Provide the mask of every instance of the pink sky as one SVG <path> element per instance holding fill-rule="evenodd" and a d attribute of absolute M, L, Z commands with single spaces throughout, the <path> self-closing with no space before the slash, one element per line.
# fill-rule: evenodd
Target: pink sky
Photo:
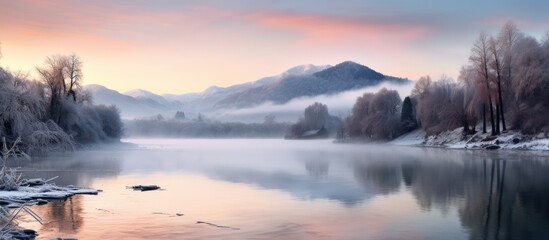
<path fill-rule="evenodd" d="M 139 88 L 159 93 L 180 93 L 200 91 L 212 85 L 225 86 L 245 82 L 280 73 L 293 66 L 304 64 L 335 64 L 348 60 L 358 62 L 385 74 L 414 79 L 427 74 L 435 76 L 445 74 L 455 77 L 461 65 L 466 63 L 470 45 L 482 27 L 497 25 L 493 22 L 503 17 L 482 18 L 467 31 L 457 28 L 453 31 L 446 31 L 445 26 L 452 27 L 455 23 L 437 23 L 423 18 L 423 13 L 413 14 L 388 11 L 382 16 L 374 13 L 385 6 L 369 6 L 362 3 L 308 7 L 281 1 L 281 5 L 255 4 L 248 1 L 212 1 L 182 4 L 175 1 L 70 1 L 63 0 L 45 1 L 23 0 L 19 1 L 3 1 L 0 5 L 0 38 L 3 55 L 0 66 L 14 70 L 24 70 L 35 76 L 35 67 L 40 65 L 49 55 L 77 53 L 84 62 L 85 84 L 97 83 L 121 91 L 126 91 Z M 532 29 L 537 31 L 545 20 L 527 19 L 522 21 L 537 23 Z"/>

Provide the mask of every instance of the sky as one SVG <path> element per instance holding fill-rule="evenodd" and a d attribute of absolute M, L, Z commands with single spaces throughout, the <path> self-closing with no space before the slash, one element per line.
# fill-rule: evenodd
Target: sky
<path fill-rule="evenodd" d="M 505 22 L 512 21 L 525 33 L 540 37 L 549 29 L 549 0 L 472 0 L 452 1 L 430 0 L 392 0 L 382 1 L 360 0 L 335 1 L 315 0 L 282 0 L 272 1 L 250 0 L 154 0 L 82 0 L 78 1 L 66 0 L 0 0 L 0 37 L 2 56 L 0 66 L 12 70 L 20 70 L 36 77 L 35 67 L 44 63 L 46 57 L 57 54 L 77 54 L 83 59 L 84 84 L 100 84 L 122 92 L 137 89 L 146 89 L 159 94 L 167 93 L 176 94 L 201 91 L 210 86 L 228 86 L 278 74 L 292 67 L 303 64 L 332 65 L 348 60 L 358 62 L 384 74 L 415 79 L 425 75 L 457 77 L 460 66 L 467 63 L 470 47 L 481 30 L 495 34 Z"/>

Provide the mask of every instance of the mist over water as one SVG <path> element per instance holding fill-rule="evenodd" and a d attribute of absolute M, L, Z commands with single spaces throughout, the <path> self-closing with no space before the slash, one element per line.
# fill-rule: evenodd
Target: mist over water
<path fill-rule="evenodd" d="M 549 208 L 546 204 L 549 200 L 549 157 L 546 153 L 524 152 L 492 152 L 402 147 L 383 145 L 349 145 L 333 144 L 330 140 L 302 141 L 231 139 L 127 139 L 132 145 L 103 147 L 99 149 L 51 155 L 20 162 L 25 177 L 41 177 L 60 176 L 54 182 L 59 185 L 74 185 L 98 188 L 104 191 L 96 196 L 77 196 L 67 200 L 32 208 L 49 223 L 42 226 L 31 221 L 20 223 L 24 227 L 38 230 L 41 238 L 76 237 L 80 239 L 180 239 L 184 238 L 261 239 L 521 239 L 546 239 L 549 235 Z M 135 192 L 125 187 L 139 184 L 157 184 L 165 191 Z M 231 228 L 224 228 L 195 223 L 203 221 Z"/>

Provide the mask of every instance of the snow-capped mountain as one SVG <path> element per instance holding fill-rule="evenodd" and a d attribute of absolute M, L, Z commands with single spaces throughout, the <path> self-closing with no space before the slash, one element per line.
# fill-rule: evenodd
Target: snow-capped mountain
<path fill-rule="evenodd" d="M 237 109 L 256 106 L 268 102 L 272 102 L 276 104 L 282 104 L 296 98 L 332 94 L 377 85 L 383 82 L 400 83 L 405 83 L 409 80 L 384 75 L 358 63 L 347 61 L 334 66 L 324 65 L 303 65 L 292 68 L 278 75 L 267 77 L 254 81 L 226 87 L 212 86 L 199 93 L 190 93 L 178 95 L 171 94 L 159 95 L 146 90 L 139 89 L 121 93 L 111 90 L 99 85 L 87 85 L 85 88 L 92 93 L 95 103 L 110 105 L 116 105 L 120 108 L 123 118 L 131 118 L 148 117 L 159 114 L 173 114 L 177 111 L 185 111 L 189 116 L 200 113 L 215 111 L 219 109 Z"/>
<path fill-rule="evenodd" d="M 301 76 L 313 74 L 328 68 L 332 66 L 328 65 L 319 65 L 305 64 L 307 65 L 302 65 L 291 68 L 284 72 L 274 76 L 265 77 L 255 81 L 238 84 L 227 87 L 212 86 L 199 93 L 188 93 L 179 95 L 167 94 L 162 96 L 169 100 L 178 100 L 183 102 L 199 100 L 204 101 L 207 97 L 211 101 L 216 102 L 231 94 L 241 92 L 250 89 L 267 85 L 272 84 L 288 76 Z"/>
<path fill-rule="evenodd" d="M 376 85 L 382 82 L 405 83 L 409 80 L 384 75 L 357 63 L 348 61 L 315 73 L 306 75 L 288 75 L 275 82 L 261 86 L 252 88 L 229 95 L 225 98 L 218 101 L 216 107 L 233 107 L 237 108 L 254 106 L 268 101 L 281 104 L 298 97 L 313 96 L 325 94 L 331 94 Z"/>

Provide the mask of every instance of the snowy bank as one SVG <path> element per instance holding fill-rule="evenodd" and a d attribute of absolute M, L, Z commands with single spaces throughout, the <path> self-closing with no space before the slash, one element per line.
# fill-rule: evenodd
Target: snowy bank
<path fill-rule="evenodd" d="M 17 208 L 23 205 L 28 205 L 43 204 L 47 203 L 47 199 L 64 199 L 72 196 L 76 194 L 91 194 L 95 195 L 98 194 L 99 190 L 93 189 L 78 188 L 73 186 L 61 187 L 46 183 L 42 185 L 28 186 L 19 186 L 17 190 L 9 191 L 0 190 L 0 206 L 11 208 Z"/>
<path fill-rule="evenodd" d="M 99 190 L 73 187 L 74 186 L 61 187 L 48 183 L 48 180 L 40 179 L 30 179 L 16 182 L 17 185 L 6 187 L 8 185 L 3 185 L 0 191 L 0 221 L 2 226 L 0 228 L 0 239 L 35 239 L 37 235 L 36 231 L 29 229 L 21 229 L 18 225 L 16 219 L 22 210 L 32 216 L 43 225 L 43 220 L 27 206 L 47 204 L 49 202 L 44 199 L 65 199 L 76 194 L 98 194 Z M 14 175 L 8 174 L 4 174 L 4 180 L 11 178 Z"/>
<path fill-rule="evenodd" d="M 478 133 L 471 135 L 463 136 L 463 128 L 458 128 L 452 131 L 448 131 L 432 136 L 425 136 L 425 132 L 420 129 L 411 132 L 401 136 L 389 142 L 389 144 L 407 146 L 422 146 L 441 147 L 457 149 L 505 149 L 528 150 L 536 150 L 549 151 L 549 136 L 542 133 L 534 136 L 522 134 L 518 132 L 511 131 L 503 133 L 497 136 L 491 136 L 490 133 Z"/>

